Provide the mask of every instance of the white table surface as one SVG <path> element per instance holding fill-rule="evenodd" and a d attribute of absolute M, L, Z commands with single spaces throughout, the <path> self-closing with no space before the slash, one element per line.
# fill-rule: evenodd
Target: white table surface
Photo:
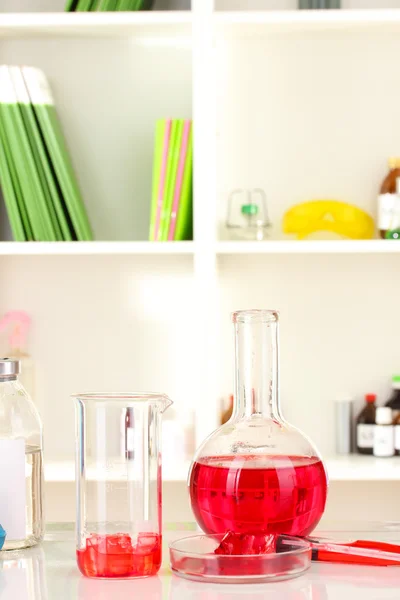
<path fill-rule="evenodd" d="M 209 584 L 185 581 L 171 574 L 168 564 L 168 541 L 191 535 L 191 525 L 169 526 L 164 536 L 164 559 L 163 566 L 158 576 L 147 579 L 124 581 L 107 581 L 87 579 L 80 574 L 76 565 L 73 526 L 51 526 L 43 545 L 26 551 L 0 553 L 0 600 L 212 600 L 319 600 L 400 600 L 400 567 L 365 567 L 314 563 L 306 574 L 296 579 L 284 582 L 266 584 L 238 585 Z M 323 530 L 323 534 L 343 540 L 358 539 L 374 539 L 400 543 L 400 523 L 383 525 L 333 526 Z"/>

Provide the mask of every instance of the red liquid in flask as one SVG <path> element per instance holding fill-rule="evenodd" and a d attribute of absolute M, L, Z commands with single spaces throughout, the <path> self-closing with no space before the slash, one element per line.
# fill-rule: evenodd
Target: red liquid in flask
<path fill-rule="evenodd" d="M 324 511 L 327 493 L 327 479 L 323 463 L 317 458 L 285 456 L 238 455 L 228 456 L 206 457 L 195 463 L 191 472 L 190 489 L 192 508 L 198 523 L 206 533 L 224 533 L 228 531 L 239 533 L 253 532 L 280 533 L 297 536 L 307 536 L 316 526 Z"/>
<path fill-rule="evenodd" d="M 136 544 L 132 544 L 131 536 L 120 533 L 113 535 L 103 535 L 93 534 L 86 539 L 86 548 L 77 551 L 77 560 L 80 571 L 87 577 L 114 578 L 146 577 L 154 575 L 158 572 L 161 564 L 161 535 L 149 533 L 139 533 Z"/>

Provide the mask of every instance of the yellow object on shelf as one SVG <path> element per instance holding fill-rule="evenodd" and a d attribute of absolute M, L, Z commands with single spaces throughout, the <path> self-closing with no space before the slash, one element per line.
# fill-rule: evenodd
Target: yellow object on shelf
<path fill-rule="evenodd" d="M 295 234 L 298 239 L 303 239 L 313 233 L 321 231 L 328 231 L 352 239 L 373 239 L 375 227 L 374 221 L 370 215 L 363 210 L 353 205 L 338 201 L 332 200 L 315 200 L 296 205 L 288 210 L 283 217 L 283 232 L 286 234 Z"/>

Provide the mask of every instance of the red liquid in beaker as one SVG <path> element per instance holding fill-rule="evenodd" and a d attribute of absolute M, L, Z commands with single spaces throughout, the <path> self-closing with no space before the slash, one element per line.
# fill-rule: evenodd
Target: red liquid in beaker
<path fill-rule="evenodd" d="M 308 535 L 315 527 L 320 519 L 324 510 L 327 492 L 327 480 L 323 464 L 318 458 L 286 456 L 238 455 L 231 456 L 206 457 L 195 463 L 191 472 L 190 489 L 192 507 L 197 521 L 206 533 L 221 533 L 232 531 L 238 533 L 249 532 L 282 533 L 298 536 Z"/>
<path fill-rule="evenodd" d="M 77 552 L 77 560 L 80 571 L 87 577 L 112 578 L 147 577 L 157 574 L 161 564 L 161 535 L 149 533 L 142 533 L 138 535 L 137 543 L 133 545 L 131 538 L 128 534 L 119 533 L 114 535 L 103 535 L 93 534 L 86 539 L 86 548 Z"/>

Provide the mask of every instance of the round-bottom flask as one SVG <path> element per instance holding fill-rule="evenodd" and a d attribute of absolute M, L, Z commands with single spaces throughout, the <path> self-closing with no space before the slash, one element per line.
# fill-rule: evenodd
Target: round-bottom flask
<path fill-rule="evenodd" d="M 278 312 L 264 310 L 237 311 L 233 316 L 235 331 L 235 394 L 234 409 L 231 419 L 207 438 L 196 454 L 192 464 L 189 479 L 191 506 L 197 521 L 204 532 L 211 534 L 228 532 L 243 533 L 282 533 L 298 536 L 305 536 L 311 533 L 318 523 L 324 511 L 327 493 L 327 478 L 325 469 L 317 450 L 306 436 L 286 422 L 281 416 L 279 402 L 278 348 Z"/>

